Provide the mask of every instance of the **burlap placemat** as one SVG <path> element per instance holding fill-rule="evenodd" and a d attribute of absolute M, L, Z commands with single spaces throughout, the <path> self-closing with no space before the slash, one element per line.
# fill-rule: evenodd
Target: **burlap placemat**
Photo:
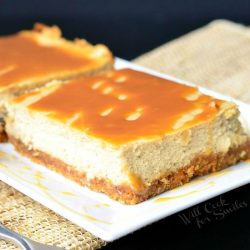
<path fill-rule="evenodd" d="M 222 93 L 236 98 L 246 102 L 250 102 L 250 28 L 224 20 L 217 20 L 202 28 L 194 31 L 178 39 L 172 41 L 141 56 L 133 61 L 139 64 L 157 70 L 200 85 L 205 86 Z"/>
<path fill-rule="evenodd" d="M 175 76 L 202 85 L 207 86 L 242 100 L 250 102 L 250 92 L 248 88 L 250 85 L 250 32 L 248 28 L 228 22 L 222 21 L 217 21 L 152 51 L 134 60 L 137 63 Z M 12 188 L 0 181 L 0 223 L 2 223 L 11 229 L 37 241 L 48 244 L 60 246 L 66 249 L 96 249 L 105 245 L 106 243 L 77 226 Z M 12 250 L 17 249 L 14 245 L 0 240 L 0 250 Z"/>

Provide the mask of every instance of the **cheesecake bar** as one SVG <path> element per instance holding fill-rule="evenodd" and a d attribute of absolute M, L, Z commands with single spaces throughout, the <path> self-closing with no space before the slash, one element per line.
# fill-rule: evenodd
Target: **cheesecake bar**
<path fill-rule="evenodd" d="M 199 89 L 130 69 L 122 69 L 111 71 L 99 76 L 75 79 L 61 85 L 51 83 L 41 89 L 18 97 L 7 103 L 6 129 L 11 143 L 15 145 L 16 149 L 36 162 L 41 163 L 71 179 L 98 192 L 102 192 L 123 203 L 130 204 L 136 204 L 156 195 L 190 181 L 193 177 L 217 171 L 237 162 L 250 157 L 250 143 L 249 136 L 239 121 L 239 111 L 234 103 L 221 100 L 202 94 Z"/>
<path fill-rule="evenodd" d="M 61 32 L 59 28 L 55 26 L 50 27 L 40 24 L 36 24 L 33 30 L 23 31 L 13 35 L 3 36 L 0 37 L 0 141 L 5 138 L 4 129 L 4 125 L 2 117 L 4 116 L 3 103 L 10 98 L 35 88 L 39 87 L 51 80 L 56 79 L 64 79 L 73 78 L 82 75 L 91 75 L 103 72 L 111 68 L 113 64 L 113 58 L 111 52 L 103 45 L 98 45 L 94 46 L 83 40 L 68 41 L 61 36 Z"/>

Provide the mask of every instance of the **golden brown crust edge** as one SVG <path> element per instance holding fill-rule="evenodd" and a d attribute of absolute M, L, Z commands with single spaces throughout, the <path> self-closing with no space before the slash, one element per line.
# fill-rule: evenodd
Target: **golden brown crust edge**
<path fill-rule="evenodd" d="M 240 161 L 245 160 L 250 158 L 250 141 L 247 142 L 237 147 L 230 149 L 226 154 L 201 155 L 196 157 L 190 164 L 175 172 L 171 173 L 167 173 L 140 192 L 137 192 L 127 185 L 121 185 L 117 186 L 113 185 L 111 181 L 104 179 L 99 179 L 95 178 L 87 181 L 85 177 L 85 173 L 77 171 L 67 164 L 43 152 L 36 150 L 30 150 L 20 141 L 9 135 L 9 140 L 21 154 L 26 156 L 36 162 L 44 165 L 53 170 L 78 183 L 83 186 L 87 186 L 91 189 L 98 192 L 102 192 L 114 199 L 126 204 L 136 204 L 146 200 L 163 192 L 185 184 L 195 177 L 207 174 L 211 172 L 215 172 L 234 164 Z"/>
<path fill-rule="evenodd" d="M 0 143 L 3 143 L 8 141 L 8 139 L 7 135 L 5 131 L 1 131 L 3 132 L 0 132 Z"/>
<path fill-rule="evenodd" d="M 0 121 L 0 143 L 6 142 L 7 140 L 7 135 L 5 131 L 5 125 L 3 121 Z"/>

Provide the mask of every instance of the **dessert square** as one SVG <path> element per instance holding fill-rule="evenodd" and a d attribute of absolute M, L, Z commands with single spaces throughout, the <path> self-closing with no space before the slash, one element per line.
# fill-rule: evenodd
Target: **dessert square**
<path fill-rule="evenodd" d="M 148 74 L 130 69 L 123 69 L 110 71 L 101 75 L 70 80 L 62 84 L 51 83 L 42 88 L 15 98 L 6 104 L 7 115 L 6 120 L 6 130 L 10 140 L 18 151 L 35 161 L 43 164 L 84 186 L 96 191 L 105 193 L 114 199 L 127 204 L 136 204 L 165 191 L 189 182 L 192 178 L 222 169 L 250 157 L 250 143 L 249 136 L 242 126 L 239 120 L 239 110 L 234 103 L 221 100 L 203 94 L 196 88 L 184 85 Z"/>

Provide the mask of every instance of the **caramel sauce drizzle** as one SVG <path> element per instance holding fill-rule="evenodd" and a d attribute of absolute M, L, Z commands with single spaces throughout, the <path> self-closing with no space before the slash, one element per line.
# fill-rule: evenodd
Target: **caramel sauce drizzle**
<path fill-rule="evenodd" d="M 93 64 L 94 65 L 95 61 L 83 56 L 77 56 L 62 48 L 53 46 L 42 46 L 34 39 L 19 35 L 11 35 L 0 38 L 0 87 L 5 86 L 35 78 L 43 77 L 52 74 L 57 74 L 74 70 L 81 69 L 84 67 L 88 67 Z"/>
<path fill-rule="evenodd" d="M 41 111 L 53 111 L 47 116 L 65 123 L 74 116 L 76 117 L 70 124 L 70 126 L 85 132 L 92 136 L 102 138 L 114 144 L 119 144 L 126 143 L 130 141 L 143 138 L 147 139 L 163 136 L 176 131 L 214 118 L 218 111 L 218 107 L 222 101 L 213 98 L 202 94 L 197 94 L 198 90 L 195 88 L 175 83 L 175 82 L 130 69 L 124 69 L 113 71 L 101 76 L 82 78 L 70 81 L 69 83 L 61 86 L 51 93 L 29 106 L 30 109 Z"/>

